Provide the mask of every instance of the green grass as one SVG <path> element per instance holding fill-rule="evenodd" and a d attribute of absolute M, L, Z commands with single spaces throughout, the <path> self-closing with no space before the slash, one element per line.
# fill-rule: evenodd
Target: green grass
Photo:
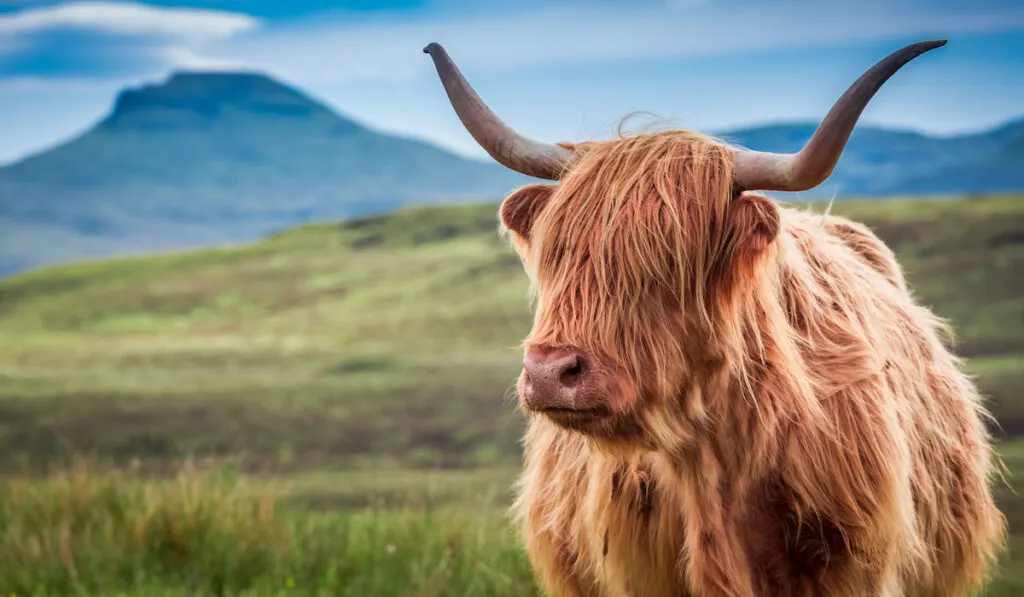
<path fill-rule="evenodd" d="M 530 597 L 540 596 L 524 553 L 506 515 L 513 470 L 416 472 L 377 476 L 358 472 L 304 474 L 287 478 L 237 474 L 233 468 L 186 466 L 158 478 L 129 470 L 96 469 L 78 465 L 43 478 L 6 478 L 0 485 L 0 594 L 24 596 L 110 595 L 171 597 L 228 595 L 277 597 L 307 595 L 355 596 L 444 595 Z M 1019 595 L 1024 588 L 1024 540 L 1017 534 L 987 594 L 993 597 Z M 1024 441 L 1000 446 L 1017 490 L 1024 489 Z M 999 487 L 999 500 L 1014 526 L 1024 525 L 1024 509 L 1009 487 Z"/>
<path fill-rule="evenodd" d="M 168 477 L 154 479 L 123 472 L 94 471 L 78 466 L 45 479 L 10 479 L 0 486 L 0 588 L 4 595 L 35 596 L 107 595 L 208 596 L 221 595 L 278 596 L 293 595 L 370 596 L 401 595 L 536 596 L 524 554 L 498 504 L 481 495 L 463 494 L 462 505 L 433 504 L 429 498 L 417 505 L 338 511 L 302 510 L 281 499 L 296 489 L 259 479 L 251 479 L 222 470 L 181 470 Z"/>
<path fill-rule="evenodd" d="M 92 452 L 104 457 L 166 459 L 195 454 L 247 453 L 260 461 L 291 467 L 331 464 L 348 468 L 515 465 L 521 421 L 508 397 L 521 360 L 517 345 L 530 327 L 525 276 L 515 256 L 498 236 L 495 204 L 410 209 L 390 216 L 294 229 L 250 246 L 77 264 L 33 272 L 0 282 L 0 447 L 6 468 L 43 465 L 67 453 Z M 1024 348 L 1024 198 L 1011 196 L 963 200 L 838 202 L 831 210 L 866 222 L 894 247 L 919 298 L 955 324 L 959 353 L 967 357 L 1007 434 L 1024 433 L 1023 372 Z"/>

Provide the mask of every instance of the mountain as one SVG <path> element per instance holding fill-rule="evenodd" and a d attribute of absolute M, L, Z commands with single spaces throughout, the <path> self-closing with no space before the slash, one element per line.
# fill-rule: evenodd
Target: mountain
<path fill-rule="evenodd" d="M 178 73 L 161 84 L 122 91 L 108 115 L 85 134 L 0 170 L 0 273 L 73 258 L 238 242 L 310 220 L 346 218 L 391 211 L 407 204 L 491 199 L 528 179 L 493 163 L 465 159 L 424 142 L 373 132 L 288 86 L 260 74 Z"/>
<path fill-rule="evenodd" d="M 388 212 L 407 205 L 496 199 L 529 180 L 492 162 L 465 159 L 424 142 L 380 133 L 348 119 L 296 89 L 261 74 L 181 72 L 158 84 L 123 90 L 109 113 L 87 132 L 63 144 L 0 169 L 0 276 L 44 265 L 85 258 L 245 242 L 283 228 L 311 221 L 350 218 Z M 984 133 L 942 138 L 865 126 L 857 127 L 833 176 L 822 186 L 797 198 L 998 192 L 1024 189 L 1024 124 L 1024 119 Z M 816 123 L 793 123 L 722 132 L 718 135 L 752 149 L 795 152 L 811 135 Z"/>

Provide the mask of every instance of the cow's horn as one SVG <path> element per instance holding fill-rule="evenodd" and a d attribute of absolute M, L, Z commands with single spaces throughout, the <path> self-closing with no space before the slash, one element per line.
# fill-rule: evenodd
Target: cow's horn
<path fill-rule="evenodd" d="M 500 120 L 479 97 L 462 75 L 442 46 L 436 43 L 431 43 L 422 50 L 431 56 L 449 98 L 458 116 L 470 134 L 496 161 L 509 168 L 526 175 L 549 180 L 558 180 L 565 168 L 573 158 L 573 152 L 561 146 L 539 142 L 520 135 Z"/>
<path fill-rule="evenodd" d="M 867 71 L 839 98 L 806 145 L 796 154 L 778 154 L 754 151 L 740 151 L 736 156 L 734 171 L 734 186 L 738 191 L 751 190 L 805 191 L 820 185 L 832 172 L 862 111 L 878 90 L 890 77 L 911 60 L 928 51 L 945 45 L 945 40 L 919 42 L 907 46 L 884 58 Z"/>

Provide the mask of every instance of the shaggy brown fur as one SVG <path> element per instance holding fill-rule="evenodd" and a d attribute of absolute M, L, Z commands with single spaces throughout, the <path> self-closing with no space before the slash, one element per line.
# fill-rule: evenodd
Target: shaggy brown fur
<path fill-rule="evenodd" d="M 580 430 L 531 414 L 525 439 L 525 465 L 514 510 L 532 563 L 545 590 L 554 596 L 622 596 L 957 595 L 977 589 L 985 580 L 1004 540 L 1004 520 L 993 502 L 988 484 L 995 465 L 978 392 L 940 340 L 945 324 L 912 298 L 892 252 L 864 226 L 839 217 L 789 209 L 755 193 L 731 193 L 732 148 L 699 134 L 669 130 L 577 146 L 583 157 L 556 185 L 529 185 L 508 196 L 500 215 L 532 281 L 537 313 L 526 345 L 579 347 L 594 357 L 602 374 L 616 380 L 612 423 Z"/>

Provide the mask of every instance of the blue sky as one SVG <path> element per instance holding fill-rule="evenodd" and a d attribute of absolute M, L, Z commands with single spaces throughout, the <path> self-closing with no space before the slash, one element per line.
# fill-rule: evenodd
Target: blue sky
<path fill-rule="evenodd" d="M 501 117 L 524 133 L 548 141 L 609 137 L 623 115 L 642 109 L 671 119 L 678 125 L 712 132 L 771 121 L 821 118 L 832 103 L 865 68 L 902 45 L 924 39 L 946 38 L 949 44 L 914 61 L 891 80 L 863 114 L 862 122 L 944 134 L 983 129 L 1024 114 L 1024 2 L 1011 0 L 635 0 L 629 2 L 566 0 L 521 0 L 503 3 L 480 0 L 158 0 L 145 2 L 21 0 L 0 1 L 0 164 L 48 147 L 88 128 L 108 111 L 119 88 L 162 80 L 176 70 L 240 70 L 265 72 L 302 89 L 344 113 L 374 128 L 424 138 L 466 155 L 483 155 L 453 114 L 423 46 L 432 41 L 443 43 L 479 92 Z"/>

